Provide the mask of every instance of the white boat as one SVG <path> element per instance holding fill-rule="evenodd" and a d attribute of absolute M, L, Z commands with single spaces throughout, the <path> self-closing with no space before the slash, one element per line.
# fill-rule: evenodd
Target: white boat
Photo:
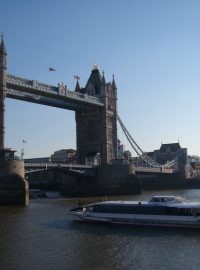
<path fill-rule="evenodd" d="M 200 202 L 189 202 L 184 199 L 185 198 L 173 196 L 153 196 L 150 201 L 107 201 L 84 205 L 70 210 L 70 212 L 74 217 L 74 219 L 78 220 L 94 222 L 115 223 L 124 224 L 128 224 L 144 226 L 158 226 L 179 227 L 183 227 L 200 228 Z"/>

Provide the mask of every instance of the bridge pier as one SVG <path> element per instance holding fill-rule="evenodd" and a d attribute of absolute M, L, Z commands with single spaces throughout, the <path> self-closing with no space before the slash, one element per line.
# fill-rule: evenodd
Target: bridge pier
<path fill-rule="evenodd" d="M 29 195 L 28 182 L 25 180 L 24 175 L 24 161 L 22 160 L 15 160 L 14 157 L 14 151 L 10 149 L 1 149 L 0 152 L 0 205 L 25 205 L 25 206 L 29 204 Z"/>
<path fill-rule="evenodd" d="M 82 177 L 79 175 L 63 175 L 63 178 L 60 174 L 61 184 L 61 193 L 66 196 L 69 197 L 105 196 L 127 195 L 141 194 L 141 185 L 139 179 L 135 175 L 135 166 L 132 164 L 110 164 L 108 165 L 101 165 L 96 168 L 96 175 L 92 176 L 86 176 L 82 175 Z"/>

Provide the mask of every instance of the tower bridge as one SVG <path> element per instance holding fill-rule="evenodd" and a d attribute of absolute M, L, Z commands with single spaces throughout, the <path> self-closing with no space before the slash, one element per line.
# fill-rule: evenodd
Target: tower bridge
<path fill-rule="evenodd" d="M 174 160 L 170 160 L 167 164 L 161 165 L 145 153 L 134 140 L 124 125 L 117 112 L 117 87 L 113 76 L 112 82 L 107 83 L 104 74 L 100 72 L 98 66 L 95 65 L 87 82 L 85 87 L 81 88 L 77 77 L 76 89 L 72 92 L 63 84 L 59 84 L 55 86 L 39 82 L 36 80 L 19 77 L 8 73 L 6 64 L 7 56 L 5 45 L 2 37 L 0 48 L 0 91 L 1 95 L 0 130 L 0 149 L 4 149 L 4 135 L 5 131 L 4 124 L 5 98 L 10 98 L 68 110 L 75 110 L 76 128 L 77 156 L 77 162 L 81 164 L 85 164 L 86 160 L 90 162 L 97 153 L 101 159 L 101 164 L 110 164 L 112 160 L 118 158 L 117 147 L 117 119 L 126 137 L 133 149 L 144 162 L 151 168 L 159 168 L 172 170 L 174 164 Z M 142 169 L 146 171 L 148 169 Z"/>
<path fill-rule="evenodd" d="M 106 82 L 104 74 L 100 72 L 98 66 L 95 65 L 85 86 L 81 89 L 77 76 L 77 83 L 74 91 L 70 91 L 64 84 L 58 84 L 58 86 L 53 86 L 48 84 L 42 83 L 32 79 L 23 78 L 7 73 L 7 54 L 3 38 L 2 36 L 0 47 L 0 160 L 4 167 L 3 171 L 0 170 L 0 192 L 1 190 L 1 177 L 5 177 L 6 174 L 4 169 L 8 167 L 13 163 L 9 172 L 11 174 L 19 173 L 22 177 L 25 175 L 15 168 L 22 168 L 20 161 L 14 161 L 14 151 L 5 147 L 4 141 L 5 133 L 5 99 L 10 98 L 43 105 L 75 111 L 76 129 L 77 163 L 83 165 L 87 162 L 91 162 L 97 154 L 100 158 L 100 164 L 103 166 L 112 164 L 112 160 L 117 160 L 118 156 L 117 131 L 117 120 L 132 148 L 147 165 L 150 168 L 138 168 L 134 169 L 134 173 L 137 171 L 143 172 L 158 173 L 164 174 L 177 172 L 177 168 L 183 170 L 187 160 L 182 158 L 181 162 L 184 160 L 182 167 L 173 165 L 180 161 L 171 160 L 166 164 L 161 165 L 145 153 L 136 143 L 124 125 L 117 112 L 117 88 L 113 74 L 112 82 Z M 105 168 L 105 174 L 101 173 L 101 177 L 106 175 L 110 178 L 110 171 Z M 123 174 L 129 173 L 130 169 L 133 165 L 127 165 L 125 170 Z M 112 176 L 120 176 L 119 168 L 115 167 L 115 172 Z"/>

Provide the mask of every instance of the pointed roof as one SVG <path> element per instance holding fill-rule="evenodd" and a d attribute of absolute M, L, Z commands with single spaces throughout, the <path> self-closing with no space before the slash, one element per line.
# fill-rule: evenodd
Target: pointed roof
<path fill-rule="evenodd" d="M 0 54 L 3 55 L 7 55 L 5 46 L 3 38 L 3 35 L 1 35 L 1 39 L 0 50 Z"/>
<path fill-rule="evenodd" d="M 106 81 L 104 75 L 104 71 L 101 73 L 103 73 L 102 80 L 102 85 L 105 86 L 106 85 Z"/>
<path fill-rule="evenodd" d="M 171 143 L 169 144 L 162 144 L 160 148 L 160 151 L 161 153 L 170 152 L 168 151 L 173 152 L 177 152 L 177 150 L 181 149 L 181 147 L 179 143 Z"/>
<path fill-rule="evenodd" d="M 75 92 L 80 92 L 80 86 L 78 78 L 77 81 L 75 89 Z"/>
<path fill-rule="evenodd" d="M 91 87 L 91 85 L 94 87 L 95 91 L 96 94 L 100 94 L 100 90 L 102 85 L 102 74 L 101 74 L 97 65 L 94 65 L 93 69 L 92 70 L 91 74 L 88 80 L 85 88 Z"/>
<path fill-rule="evenodd" d="M 112 85 L 113 89 L 115 89 L 116 91 L 117 88 L 114 77 L 114 73 L 113 75 Z"/>

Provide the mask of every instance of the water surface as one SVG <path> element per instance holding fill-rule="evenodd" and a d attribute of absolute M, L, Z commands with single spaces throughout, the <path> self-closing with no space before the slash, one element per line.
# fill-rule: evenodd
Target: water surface
<path fill-rule="evenodd" d="M 37 199 L 30 202 L 30 206 L 26 208 L 20 207 L 0 207 L 0 270 L 64 270 L 68 269 L 73 270 L 124 270 L 144 270 L 172 269 L 175 270 L 200 270 L 200 259 L 199 255 L 200 245 L 200 230 L 196 229 L 154 228 L 139 227 L 119 225 L 97 224 L 81 223 L 72 221 L 68 210 L 76 205 L 77 200 L 55 199 Z M 175 190 L 173 191 L 166 191 L 146 192 L 141 195 L 117 198 L 135 199 L 134 200 L 148 199 L 155 194 L 170 194 L 180 195 L 192 200 L 200 200 L 200 190 Z"/>

